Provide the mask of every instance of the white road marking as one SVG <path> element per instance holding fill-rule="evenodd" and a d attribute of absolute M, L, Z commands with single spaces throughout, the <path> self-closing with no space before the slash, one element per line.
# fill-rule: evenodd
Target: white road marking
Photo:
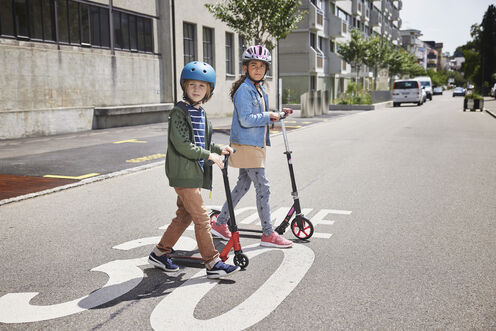
<path fill-rule="evenodd" d="M 292 291 L 300 282 L 312 265 L 315 257 L 314 252 L 309 248 L 301 244 L 295 244 L 291 249 L 281 250 L 273 248 L 261 248 L 258 244 L 248 246 L 243 249 L 247 256 L 251 258 L 274 249 L 284 253 L 283 261 L 276 271 L 249 297 L 243 302 L 222 315 L 206 320 L 199 320 L 194 317 L 195 308 L 202 298 L 206 294 L 217 285 L 218 281 L 207 279 L 203 270 L 198 273 L 164 298 L 155 308 L 150 317 L 151 326 L 156 330 L 166 330 L 172 328 L 180 330 L 241 330 L 249 327 L 259 322 L 268 316 Z M 232 255 L 230 260 L 232 264 Z"/>
<path fill-rule="evenodd" d="M 113 249 L 124 250 L 130 250 L 147 245 L 157 244 L 160 240 L 162 236 L 157 236 L 153 237 L 150 237 L 138 239 L 126 242 L 112 247 Z"/>
<path fill-rule="evenodd" d="M 0 298 L 0 323 L 21 323 L 41 321 L 72 315 L 101 305 L 123 295 L 131 290 L 139 284 L 143 278 L 143 271 L 138 267 L 147 264 L 148 257 L 124 260 L 115 260 L 90 270 L 108 273 L 109 279 L 105 286 L 94 292 L 86 296 L 71 301 L 58 304 L 44 306 L 32 305 L 29 303 L 32 298 L 36 296 L 39 292 L 9 293 Z M 126 250 L 159 242 L 150 240 L 161 237 L 151 237 L 131 241 L 114 247 Z M 182 250 L 193 250 L 196 246 L 196 241 L 188 237 L 181 237 L 176 246 Z"/>

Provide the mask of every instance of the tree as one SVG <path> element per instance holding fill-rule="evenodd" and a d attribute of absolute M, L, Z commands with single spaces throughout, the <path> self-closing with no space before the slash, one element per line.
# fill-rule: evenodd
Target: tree
<path fill-rule="evenodd" d="M 358 81 L 359 73 L 361 66 L 365 64 L 365 60 L 367 56 L 368 49 L 366 40 L 358 29 L 352 29 L 350 35 L 351 33 L 351 40 L 347 43 L 338 43 L 338 52 L 341 56 L 344 61 L 350 64 L 352 68 L 356 73 L 356 78 L 355 80 L 358 86 Z"/>
<path fill-rule="evenodd" d="M 206 8 L 218 19 L 224 22 L 235 31 L 249 44 L 260 44 L 265 45 L 268 49 L 273 49 L 275 45 L 274 40 L 284 39 L 289 33 L 297 28 L 297 24 L 302 20 L 306 12 L 299 10 L 301 0 L 259 0 L 255 1 L 245 0 L 224 0 L 223 2 L 215 4 L 205 4 Z"/>
<path fill-rule="evenodd" d="M 480 71 L 479 76 L 480 82 L 479 89 L 481 93 L 488 94 L 488 87 L 493 84 L 492 76 L 496 71 L 496 5 L 490 5 L 484 16 L 483 20 L 481 24 L 479 33 L 480 41 Z"/>
<path fill-rule="evenodd" d="M 379 70 L 388 68 L 387 67 L 388 58 L 391 56 L 392 48 L 389 42 L 384 39 L 384 37 L 376 36 L 371 38 L 366 41 L 366 46 L 368 50 L 364 62 L 368 67 L 372 70 L 374 78 L 373 90 L 377 90 L 377 79 Z"/>

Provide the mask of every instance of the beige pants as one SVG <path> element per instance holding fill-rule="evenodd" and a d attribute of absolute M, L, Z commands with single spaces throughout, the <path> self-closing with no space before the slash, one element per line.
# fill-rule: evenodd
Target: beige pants
<path fill-rule="evenodd" d="M 201 256 L 205 262 L 205 266 L 209 269 L 219 261 L 219 253 L 215 248 L 211 234 L 210 218 L 204 204 L 201 194 L 201 189 L 197 188 L 174 188 L 178 196 L 177 201 L 178 208 L 176 212 L 176 216 L 166 230 L 157 246 L 158 249 L 166 253 L 170 253 L 172 248 L 189 225 L 193 222 L 196 239 Z"/>

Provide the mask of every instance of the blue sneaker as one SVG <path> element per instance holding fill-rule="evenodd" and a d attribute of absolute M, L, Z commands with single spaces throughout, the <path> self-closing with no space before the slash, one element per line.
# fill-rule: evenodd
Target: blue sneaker
<path fill-rule="evenodd" d="M 169 256 L 167 254 L 163 254 L 163 255 L 159 257 L 153 252 L 149 254 L 148 262 L 156 267 L 164 270 L 165 271 L 178 271 L 179 267 L 173 263 Z"/>
<path fill-rule="evenodd" d="M 212 269 L 206 271 L 208 280 L 209 279 L 217 279 L 226 276 L 230 276 L 240 270 L 240 267 L 223 263 L 224 262 L 220 261 L 216 263 Z"/>

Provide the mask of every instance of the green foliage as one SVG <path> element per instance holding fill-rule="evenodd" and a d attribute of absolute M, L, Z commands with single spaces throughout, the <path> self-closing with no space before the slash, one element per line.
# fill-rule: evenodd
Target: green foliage
<path fill-rule="evenodd" d="M 347 88 L 345 93 L 338 97 L 335 104 L 372 104 L 372 96 L 368 91 L 362 90 L 357 89 L 357 84 L 353 82 L 348 84 Z"/>
<path fill-rule="evenodd" d="M 274 40 L 284 39 L 289 33 L 297 28 L 297 25 L 307 13 L 298 9 L 301 3 L 301 0 L 258 0 L 254 1 L 246 0 L 225 0 L 215 4 L 205 4 L 206 8 L 218 19 L 224 22 L 241 36 L 248 44 L 262 44 L 271 49 L 275 46 Z"/>
<path fill-rule="evenodd" d="M 483 97 L 477 93 L 475 92 L 473 92 L 465 95 L 465 99 L 482 100 L 483 100 Z"/>
<path fill-rule="evenodd" d="M 435 87 L 438 86 L 442 86 L 446 84 L 447 84 L 447 77 L 446 72 L 442 71 L 437 72 L 431 69 L 428 69 L 427 71 L 427 75 L 431 78 L 433 86 Z"/>
<path fill-rule="evenodd" d="M 383 38 L 378 36 L 375 36 L 368 39 L 366 43 L 367 52 L 365 57 L 364 62 L 372 71 L 374 76 L 374 82 L 373 89 L 376 90 L 377 86 L 377 78 L 379 70 L 387 68 L 387 62 L 393 50 L 391 45 L 388 41 Z"/>
<path fill-rule="evenodd" d="M 460 72 L 454 71 L 448 71 L 446 75 L 447 75 L 447 78 L 454 78 L 455 82 L 453 83 L 457 86 L 464 86 L 466 83 L 466 81 L 464 77 Z"/>
<path fill-rule="evenodd" d="M 358 81 L 359 70 L 362 65 L 364 65 L 368 50 L 368 46 L 366 40 L 358 29 L 353 29 L 350 34 L 352 39 L 347 43 L 338 43 L 338 52 L 341 56 L 343 60 L 351 65 L 353 69 L 356 73 L 356 81 Z"/>

